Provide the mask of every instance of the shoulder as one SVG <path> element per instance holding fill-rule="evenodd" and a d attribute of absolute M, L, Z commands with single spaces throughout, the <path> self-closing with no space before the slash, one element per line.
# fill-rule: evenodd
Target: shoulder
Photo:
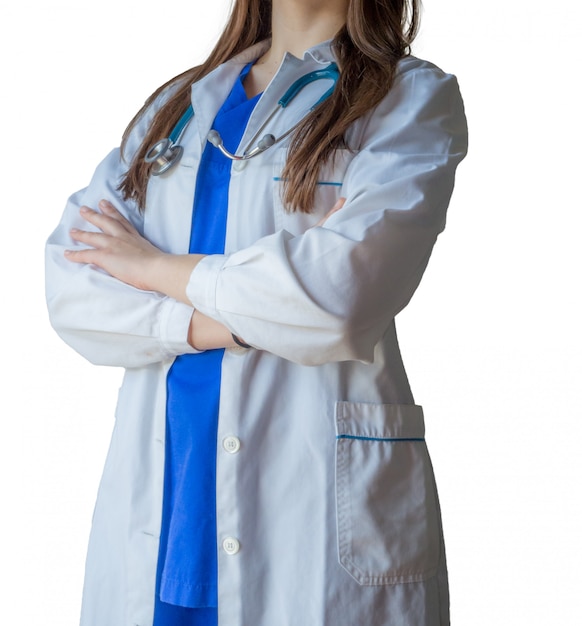
<path fill-rule="evenodd" d="M 394 83 L 384 100 L 384 106 L 380 105 L 380 110 L 387 112 L 396 108 L 400 107 L 406 110 L 415 110 L 424 117 L 427 115 L 452 117 L 464 123 L 465 119 L 464 105 L 457 78 L 454 74 L 446 72 L 432 62 L 409 55 L 403 58 L 398 64 Z"/>
<path fill-rule="evenodd" d="M 388 109 L 393 109 L 401 104 L 407 109 L 426 109 L 457 111 L 455 112 L 464 117 L 464 107 L 456 75 L 444 71 L 433 63 L 410 55 L 401 59 L 398 63 L 394 82 L 384 99 Z"/>
<path fill-rule="evenodd" d="M 433 63 L 413 56 L 407 56 L 399 61 L 394 82 L 387 94 L 374 110 L 369 118 L 364 136 L 364 143 L 380 140 L 392 146 L 400 142 L 410 143 L 410 148 L 424 151 L 428 149 L 438 152 L 450 150 L 465 152 L 467 145 L 467 132 L 464 105 L 455 74 L 445 72 Z"/>
<path fill-rule="evenodd" d="M 454 78 L 454 75 L 446 72 L 432 62 L 411 55 L 407 55 L 398 61 L 396 73 L 396 81 L 414 77 L 429 81 L 450 78 Z"/>
<path fill-rule="evenodd" d="M 393 86 L 385 97 L 389 100 L 399 96 L 419 101 L 426 100 L 434 100 L 438 101 L 443 98 L 461 101 L 461 96 L 457 79 L 455 75 L 444 71 L 436 65 L 430 62 L 410 55 L 405 57 L 399 61 Z"/>

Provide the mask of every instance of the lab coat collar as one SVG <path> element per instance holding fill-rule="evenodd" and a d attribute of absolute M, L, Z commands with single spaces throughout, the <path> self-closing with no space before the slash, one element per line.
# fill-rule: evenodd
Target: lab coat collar
<path fill-rule="evenodd" d="M 318 63 L 326 65 L 335 60 L 335 56 L 332 47 L 333 39 L 329 39 L 314 46 L 305 51 L 303 58 L 305 60 L 307 56 L 309 56 Z"/>
<path fill-rule="evenodd" d="M 242 67 L 248 63 L 257 59 L 267 51 L 270 45 L 270 38 L 256 44 L 238 54 L 192 85 L 191 96 L 194 113 L 194 124 L 197 129 L 200 143 L 200 150 L 204 147 L 208 133 L 220 107 L 228 95 L 239 75 Z M 303 55 L 304 62 L 309 57 L 317 63 L 326 65 L 333 61 L 332 40 L 326 40 L 306 50 Z M 296 57 L 287 52 L 287 57 Z"/>

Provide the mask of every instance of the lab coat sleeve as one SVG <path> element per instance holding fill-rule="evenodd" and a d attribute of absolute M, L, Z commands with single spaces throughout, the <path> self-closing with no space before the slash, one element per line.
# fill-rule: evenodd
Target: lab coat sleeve
<path fill-rule="evenodd" d="M 157 293 L 138 290 L 112 277 L 96 267 L 73 263 L 65 259 L 64 251 L 78 245 L 69 236 L 70 229 L 74 227 L 86 230 L 95 229 L 78 215 L 80 206 L 85 205 L 96 208 L 100 198 L 109 199 L 143 234 L 143 219 L 134 204 L 122 201 L 117 187 L 128 164 L 121 158 L 119 149 L 114 149 L 99 165 L 88 187 L 72 196 L 68 201 L 60 222 L 49 238 L 46 247 L 46 294 L 50 321 L 61 338 L 83 356 L 95 364 L 135 367 L 169 359 L 181 354 L 196 352 L 187 342 L 188 330 L 193 308 Z M 128 153 L 137 148 L 140 138 L 136 137 L 147 123 L 147 119 L 142 121 L 128 145 Z"/>
<path fill-rule="evenodd" d="M 463 104 L 456 78 L 427 63 L 399 74 L 391 91 L 370 116 L 363 133 L 361 148 L 347 169 L 340 195 L 347 198 L 346 204 L 321 227 L 314 227 L 298 237 L 282 230 L 232 254 L 208 256 L 193 270 L 186 293 L 195 307 L 221 322 L 251 345 L 307 366 L 343 360 L 374 361 L 374 348 L 395 315 L 408 303 L 421 279 L 437 237 L 445 226 L 445 215 L 453 188 L 455 169 L 467 152 L 467 130 Z"/>

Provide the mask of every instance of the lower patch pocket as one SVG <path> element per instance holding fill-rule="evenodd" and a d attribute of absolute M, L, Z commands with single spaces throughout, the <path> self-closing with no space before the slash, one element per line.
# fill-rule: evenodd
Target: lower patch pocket
<path fill-rule="evenodd" d="M 424 424 L 422 407 L 414 405 L 391 405 L 338 402 L 336 408 L 337 445 L 336 454 L 336 494 L 339 561 L 346 571 L 361 585 L 381 585 L 424 580 L 434 575 L 438 564 L 440 545 L 440 524 L 434 478 L 424 439 Z"/>

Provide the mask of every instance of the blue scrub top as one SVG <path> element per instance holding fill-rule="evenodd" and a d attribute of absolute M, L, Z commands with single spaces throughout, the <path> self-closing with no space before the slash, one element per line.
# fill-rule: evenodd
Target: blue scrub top
<path fill-rule="evenodd" d="M 166 458 L 163 511 L 159 553 L 154 626 L 217 626 L 216 454 L 221 365 L 224 349 L 177 357 L 167 377 L 166 437 Z M 230 176 L 232 161 L 207 141 L 197 177 L 189 253 L 224 254 Z M 251 63 L 245 67 L 215 119 L 213 126 L 220 134 L 227 149 L 233 152 L 237 149 L 259 95 L 248 100 L 243 85 L 243 80 L 251 68 Z"/>

